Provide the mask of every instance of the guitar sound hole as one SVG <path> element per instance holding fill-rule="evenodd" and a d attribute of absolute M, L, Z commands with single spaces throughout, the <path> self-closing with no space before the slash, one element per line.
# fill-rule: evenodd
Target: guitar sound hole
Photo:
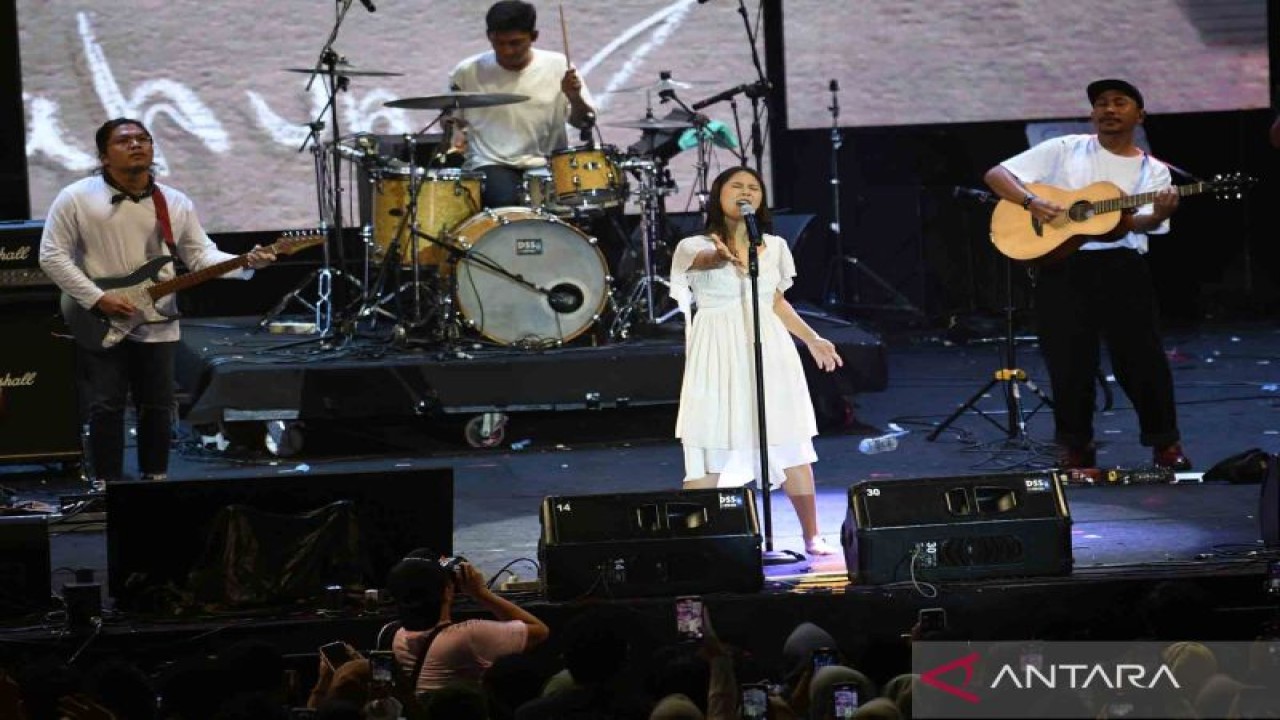
<path fill-rule="evenodd" d="M 1091 218 L 1094 214 L 1092 204 L 1085 201 L 1081 201 L 1072 205 L 1068 211 L 1068 216 L 1075 222 L 1082 222 Z"/>

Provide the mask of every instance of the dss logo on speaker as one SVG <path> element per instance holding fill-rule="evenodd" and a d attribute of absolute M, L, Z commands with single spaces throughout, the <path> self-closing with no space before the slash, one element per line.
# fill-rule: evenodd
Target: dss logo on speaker
<path fill-rule="evenodd" d="M 1051 479 L 1047 476 L 1029 477 L 1024 479 L 1025 488 L 1030 493 L 1050 492 L 1052 486 Z"/>

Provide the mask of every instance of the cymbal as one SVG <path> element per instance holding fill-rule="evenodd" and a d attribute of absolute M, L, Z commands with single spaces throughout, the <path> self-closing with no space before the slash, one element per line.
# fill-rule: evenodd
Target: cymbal
<path fill-rule="evenodd" d="M 369 70 L 363 70 L 355 69 L 349 66 L 339 66 L 336 74 L 344 76 L 376 76 L 380 77 L 403 76 L 404 73 L 396 72 Z M 315 68 L 285 68 L 284 70 L 288 72 L 301 73 L 309 74 L 315 71 Z M 328 74 L 322 67 L 319 74 Z"/>
<path fill-rule="evenodd" d="M 383 105 L 392 108 L 437 110 L 479 108 L 517 103 L 527 101 L 530 97 L 526 95 L 507 93 L 458 92 L 451 92 L 438 95 L 400 99 L 387 102 Z"/>
<path fill-rule="evenodd" d="M 629 128 L 650 131 L 689 129 L 695 126 L 686 120 L 671 119 L 645 118 L 640 120 L 605 123 L 609 127 Z"/>
<path fill-rule="evenodd" d="M 717 81 L 705 80 L 684 80 L 666 79 L 647 84 L 630 86 L 613 90 L 614 93 L 637 92 L 647 90 L 657 93 L 666 90 L 680 90 L 703 86 L 710 86 L 723 84 Z"/>

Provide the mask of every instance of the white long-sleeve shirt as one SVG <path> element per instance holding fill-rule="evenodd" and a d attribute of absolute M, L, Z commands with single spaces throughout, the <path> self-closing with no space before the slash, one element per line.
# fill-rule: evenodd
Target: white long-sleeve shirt
<path fill-rule="evenodd" d="M 110 199 L 118 193 L 99 175 L 93 175 L 65 187 L 53 201 L 45 221 L 39 255 L 40 267 L 66 293 L 86 309 L 94 306 L 104 293 L 91 279 L 127 275 L 154 257 L 171 254 L 161 233 L 152 196 L 136 202 L 127 198 L 113 205 Z M 190 198 L 177 189 L 157 183 L 155 191 L 163 193 L 167 203 L 177 254 L 189 269 L 197 270 L 237 257 L 218 249 L 203 229 Z M 131 339 L 144 342 L 176 341 L 180 334 L 177 322 L 142 325 L 130 335 Z M 176 308 L 174 295 L 160 300 L 161 308 L 171 313 Z M 161 282 L 175 276 L 173 265 L 169 264 L 159 273 Z M 227 276 L 248 279 L 253 271 L 237 269 Z"/>

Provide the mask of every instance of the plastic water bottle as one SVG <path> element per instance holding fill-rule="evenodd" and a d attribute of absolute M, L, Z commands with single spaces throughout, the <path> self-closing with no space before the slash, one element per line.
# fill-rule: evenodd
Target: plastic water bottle
<path fill-rule="evenodd" d="M 874 454 L 896 450 L 898 446 L 898 442 L 897 433 L 891 433 L 880 436 L 867 438 L 860 441 L 858 447 L 859 451 L 865 454 Z"/>

